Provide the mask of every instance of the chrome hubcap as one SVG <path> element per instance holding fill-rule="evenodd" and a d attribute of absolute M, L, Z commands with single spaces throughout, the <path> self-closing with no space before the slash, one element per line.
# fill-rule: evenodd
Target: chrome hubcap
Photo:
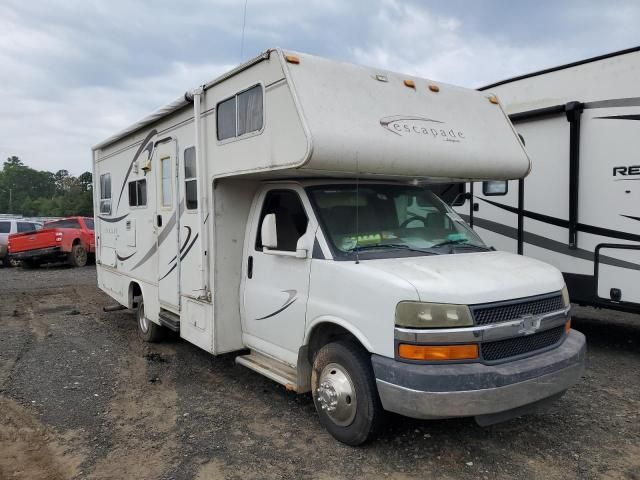
<path fill-rule="evenodd" d="M 340 426 L 349 426 L 353 421 L 356 414 L 356 392 L 352 381 L 349 375 L 344 368 L 337 364 L 331 363 L 326 366 L 322 371 L 320 376 L 318 388 L 316 392 L 317 400 L 320 407 L 329 417 L 334 423 Z"/>
<path fill-rule="evenodd" d="M 138 309 L 138 319 L 141 330 L 146 333 L 148 329 L 148 321 L 145 316 L 144 313 L 144 308 L 145 307 L 141 306 Z"/>

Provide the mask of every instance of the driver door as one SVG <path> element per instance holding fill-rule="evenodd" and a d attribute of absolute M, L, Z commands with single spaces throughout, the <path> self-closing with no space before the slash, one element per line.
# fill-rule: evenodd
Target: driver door
<path fill-rule="evenodd" d="M 304 336 L 307 300 L 309 293 L 309 278 L 311 263 L 311 250 L 307 247 L 307 258 L 296 258 L 296 246 L 311 244 L 316 226 L 310 222 L 310 206 L 303 203 L 304 192 L 293 189 L 270 189 L 261 195 L 245 249 L 244 293 L 243 298 L 243 328 L 245 344 L 253 348 L 282 360 L 292 365 L 296 364 L 298 351 Z M 262 247 L 261 232 L 262 222 L 267 214 L 275 214 L 277 229 L 277 249 L 267 249 Z"/>

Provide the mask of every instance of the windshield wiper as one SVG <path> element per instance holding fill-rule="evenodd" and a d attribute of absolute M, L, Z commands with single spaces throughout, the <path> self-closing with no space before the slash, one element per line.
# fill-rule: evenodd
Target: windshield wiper
<path fill-rule="evenodd" d="M 433 245 L 429 248 L 436 248 L 449 245 L 454 246 L 468 246 L 482 249 L 489 250 L 489 248 L 484 246 L 472 244 L 465 239 L 461 239 L 457 240 L 447 240 Z"/>
<path fill-rule="evenodd" d="M 441 254 L 438 252 L 427 249 L 423 249 L 415 248 L 405 244 L 391 244 L 388 243 L 384 244 L 375 244 L 371 245 L 357 246 L 347 251 L 350 253 L 353 252 L 360 252 L 368 250 L 379 249 L 383 248 L 400 249 L 416 252 L 429 254 L 434 255 Z"/>

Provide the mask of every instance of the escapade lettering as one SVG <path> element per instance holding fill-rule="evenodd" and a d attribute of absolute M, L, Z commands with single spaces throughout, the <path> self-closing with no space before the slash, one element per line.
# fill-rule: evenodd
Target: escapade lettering
<path fill-rule="evenodd" d="M 452 129 L 447 130 L 423 127 L 420 127 L 415 125 L 401 124 L 396 122 L 389 125 L 398 132 L 412 133 L 424 135 L 430 135 L 434 137 L 439 137 L 455 139 L 464 139 L 465 137 L 463 132 Z"/>

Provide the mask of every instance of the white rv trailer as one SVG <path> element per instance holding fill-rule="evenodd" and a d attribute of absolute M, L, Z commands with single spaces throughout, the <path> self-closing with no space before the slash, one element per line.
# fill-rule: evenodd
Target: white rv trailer
<path fill-rule="evenodd" d="M 273 49 L 196 90 L 93 148 L 98 286 L 127 308 L 137 308 L 138 331 L 144 340 L 157 341 L 165 328 L 177 331 L 182 338 L 213 354 L 241 351 L 236 361 L 300 393 L 311 391 L 322 424 L 339 440 L 354 445 L 366 441 L 380 424 L 383 409 L 418 418 L 474 417 L 483 424 L 504 420 L 557 397 L 578 380 L 584 368 L 585 337 L 570 329 L 570 307 L 560 271 L 539 261 L 489 249 L 447 204 L 416 180 L 440 182 L 521 178 L 529 172 L 530 160 L 500 105 L 487 94 L 421 79 Z"/>
<path fill-rule="evenodd" d="M 524 179 L 508 181 L 508 185 L 498 182 L 472 185 L 474 200 L 458 211 L 467 215 L 482 238 L 501 250 L 517 252 L 550 263 L 562 271 L 573 302 L 640 313 L 640 155 L 640 47 L 626 50 L 514 78 L 483 87 L 481 91 L 497 95 L 518 131 L 523 137 L 532 160 L 532 172 Z"/>

